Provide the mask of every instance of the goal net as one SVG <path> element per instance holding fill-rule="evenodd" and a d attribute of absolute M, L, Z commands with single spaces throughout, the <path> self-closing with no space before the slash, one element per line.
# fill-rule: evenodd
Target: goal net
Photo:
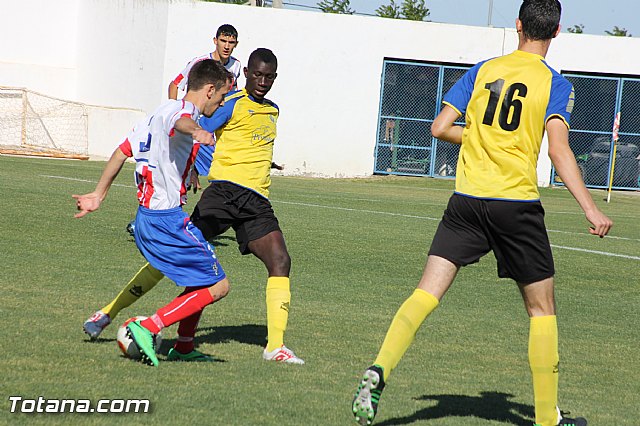
<path fill-rule="evenodd" d="M 83 104 L 50 97 L 24 88 L 4 87 L 0 86 L 0 153 L 10 154 L 84 159 L 88 159 L 88 118 L 87 107 Z"/>

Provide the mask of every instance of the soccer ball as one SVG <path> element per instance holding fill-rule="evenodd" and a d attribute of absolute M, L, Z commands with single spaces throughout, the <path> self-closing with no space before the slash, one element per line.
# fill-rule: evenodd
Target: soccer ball
<path fill-rule="evenodd" d="M 140 359 L 141 355 L 137 347 L 131 338 L 127 336 L 127 330 L 126 328 L 129 323 L 138 320 L 144 320 L 148 318 L 144 316 L 137 316 L 128 319 L 120 326 L 117 332 L 117 342 L 118 346 L 125 357 L 133 359 Z M 162 337 L 159 332 L 155 337 L 156 352 L 158 351 L 162 342 Z"/>

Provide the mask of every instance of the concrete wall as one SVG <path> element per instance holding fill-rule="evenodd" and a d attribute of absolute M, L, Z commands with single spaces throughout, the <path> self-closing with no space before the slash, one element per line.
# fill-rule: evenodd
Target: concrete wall
<path fill-rule="evenodd" d="M 211 51 L 214 32 L 221 23 L 232 23 L 240 32 L 240 44 L 233 54 L 245 64 L 250 52 L 258 47 L 270 47 L 279 58 L 279 76 L 269 97 L 280 106 L 279 136 L 275 150 L 275 160 L 286 165 L 286 172 L 326 176 L 364 176 L 372 173 L 380 96 L 380 79 L 384 57 L 471 64 L 516 49 L 517 37 L 515 30 L 405 21 L 357 16 L 337 15 L 179 0 L 23 0 L 19 2 L 0 1 L 1 10 L 11 16 L 23 16 L 24 20 L 8 20 L 0 29 L 0 37 L 14 42 L 0 44 L 0 85 L 22 86 L 55 96 L 92 104 L 149 111 L 165 99 L 168 83 L 192 57 Z M 548 58 L 549 64 L 558 70 L 631 74 L 640 74 L 640 57 L 627 53 L 640 50 L 640 39 L 568 34 L 563 33 L 553 42 Z M 124 134 L 143 113 L 133 111 L 129 114 L 105 113 L 90 120 L 90 153 L 100 155 L 111 152 L 121 138 L 113 139 L 111 134 Z M 540 184 L 548 181 L 550 166 L 544 146 L 539 167 Z"/>

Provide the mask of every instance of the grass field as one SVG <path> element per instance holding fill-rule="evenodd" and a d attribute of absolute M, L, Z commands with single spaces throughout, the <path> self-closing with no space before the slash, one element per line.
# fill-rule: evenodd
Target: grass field
<path fill-rule="evenodd" d="M 196 338 L 201 351 L 214 355 L 221 362 L 200 364 L 162 362 L 156 370 L 121 357 L 114 341 L 117 326 L 132 315 L 148 315 L 177 295 L 178 289 L 166 279 L 135 305 L 124 311 L 98 342 L 89 342 L 82 332 L 82 321 L 112 298 L 144 262 L 124 228 L 136 210 L 131 167 L 128 163 L 101 210 L 81 220 L 73 219 L 74 205 L 71 194 L 91 191 L 105 163 L 80 162 L 0 157 L 1 250 L 2 254 L 0 309 L 2 341 L 0 424 L 104 424 L 351 425 L 350 401 L 362 371 L 373 361 L 393 314 L 417 284 L 433 234 L 454 183 L 432 179 L 378 177 L 369 179 L 345 180 L 275 177 L 271 197 L 293 260 L 292 282 L 293 300 L 285 342 L 308 362 L 304 367 L 262 362 L 261 353 L 265 340 L 265 268 L 256 258 L 240 255 L 231 232 L 217 240 L 219 258 L 233 284 L 228 298 L 206 309 Z M 609 238 L 601 240 L 586 233 L 587 225 L 575 202 L 565 189 L 541 189 L 556 261 L 560 336 L 561 374 L 560 407 L 588 418 L 591 425 L 640 425 L 640 315 L 640 194 L 614 193 L 611 204 L 602 203 L 603 191 L 592 192 L 597 202 L 616 223 Z M 376 425 L 532 425 L 532 392 L 527 356 L 528 320 L 515 284 L 496 277 L 494 256 L 488 255 L 479 263 L 462 270 L 455 285 L 419 331 L 416 340 L 391 377 L 381 402 Z M 151 399 L 151 414 L 9 414 L 11 394 L 26 398 Z M 175 326 L 164 330 L 163 354 L 175 340 Z M 196 203 L 194 197 L 186 208 L 189 212 Z"/>

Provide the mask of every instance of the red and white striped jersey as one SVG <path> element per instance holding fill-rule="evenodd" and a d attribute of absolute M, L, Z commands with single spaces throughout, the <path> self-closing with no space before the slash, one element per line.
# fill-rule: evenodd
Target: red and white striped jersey
<path fill-rule="evenodd" d="M 197 57 L 188 62 L 185 68 L 176 76 L 172 82 L 182 91 L 186 91 L 187 87 L 188 75 L 194 65 L 198 62 L 207 59 L 213 59 L 211 52 Z M 226 70 L 233 74 L 233 80 L 231 88 L 232 91 L 237 90 L 237 82 L 240 75 L 241 68 L 241 64 L 239 60 L 230 55 L 228 63 L 224 65 Z"/>
<path fill-rule="evenodd" d="M 161 106 L 134 127 L 120 147 L 124 154 L 135 159 L 136 163 L 135 177 L 140 205 L 155 210 L 171 209 L 186 204 L 187 192 L 186 184 L 189 178 L 191 169 L 199 148 L 200 144 L 192 139 L 191 135 L 178 132 L 174 127 L 178 119 L 186 117 L 196 120 L 200 113 L 197 107 L 191 103 L 183 100 L 173 100 Z"/>

